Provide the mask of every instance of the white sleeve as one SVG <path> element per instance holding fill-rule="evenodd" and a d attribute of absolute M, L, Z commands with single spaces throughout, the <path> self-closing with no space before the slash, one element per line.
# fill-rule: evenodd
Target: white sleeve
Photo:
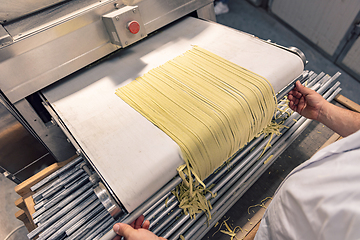
<path fill-rule="evenodd" d="M 271 203 L 265 213 L 255 238 L 255 240 L 274 239 L 324 239 L 328 240 L 349 239 L 360 239 L 360 234 L 360 131 L 350 136 L 339 141 L 318 152 L 315 156 L 292 171 L 280 186 Z"/>

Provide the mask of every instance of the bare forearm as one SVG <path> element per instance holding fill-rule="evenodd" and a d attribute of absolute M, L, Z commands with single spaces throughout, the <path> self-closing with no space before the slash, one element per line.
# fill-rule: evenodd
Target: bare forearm
<path fill-rule="evenodd" d="M 344 137 L 348 136 L 354 133 L 360 129 L 360 113 L 341 108 L 330 103 L 326 103 L 321 109 L 317 120 L 325 125 L 340 135 Z"/>

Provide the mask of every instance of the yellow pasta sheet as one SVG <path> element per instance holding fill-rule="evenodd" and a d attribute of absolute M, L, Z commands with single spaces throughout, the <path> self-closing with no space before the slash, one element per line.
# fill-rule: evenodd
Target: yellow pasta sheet
<path fill-rule="evenodd" d="M 116 94 L 127 103 L 172 138 L 179 146 L 182 152 L 182 156 L 188 167 L 202 180 L 212 173 L 218 167 L 258 134 L 264 128 L 270 123 L 276 107 L 276 98 L 271 84 L 264 78 L 224 59 L 202 48 L 195 46 L 184 54 L 152 70 L 123 87 L 117 89 Z"/>

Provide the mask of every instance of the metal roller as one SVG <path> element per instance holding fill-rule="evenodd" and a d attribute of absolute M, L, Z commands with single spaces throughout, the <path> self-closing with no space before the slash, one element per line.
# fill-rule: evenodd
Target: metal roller
<path fill-rule="evenodd" d="M 270 155 L 278 155 L 288 146 L 285 142 L 291 143 L 311 121 L 304 118 L 300 118 L 299 114 L 293 113 L 283 124 L 291 128 L 289 129 L 284 128 L 281 130 L 282 136 L 274 136 L 271 142 L 272 148 L 266 152 L 259 160 L 261 163 L 255 164 L 268 140 L 268 138 L 263 139 L 262 137 L 255 139 L 251 142 L 229 163 L 229 167 L 218 170 L 217 172 L 209 177 L 204 181 L 208 187 L 213 183 L 217 183 L 212 189 L 213 192 L 217 192 L 218 196 L 210 200 L 213 205 L 213 212 L 221 217 L 220 213 L 216 213 L 216 209 L 224 213 L 222 205 L 226 202 L 228 207 L 236 202 L 232 197 L 230 201 L 224 196 L 228 193 L 228 197 L 235 193 L 238 198 L 242 195 L 261 174 L 275 159 L 275 156 L 270 162 L 265 165 L 263 163 Z M 200 239 L 191 235 L 196 233 L 196 236 L 204 235 L 208 229 L 201 225 L 206 222 L 206 216 L 202 213 L 197 216 L 195 220 L 190 220 L 188 216 L 181 215 L 181 210 L 176 208 L 178 202 L 170 195 L 167 208 L 165 205 L 165 200 L 169 195 L 163 195 L 156 198 L 163 200 L 158 202 L 156 207 L 152 206 L 151 211 L 145 211 L 145 217 L 150 220 L 151 224 L 150 229 L 155 233 L 166 238 L 173 239 L 177 239 L 183 232 L 186 239 Z M 338 88 L 339 82 L 332 87 L 331 86 L 340 73 L 335 74 L 332 78 L 322 73 L 318 75 L 312 72 L 309 73 L 304 73 L 301 80 L 304 84 L 307 80 L 307 86 L 316 90 L 321 94 L 325 93 L 324 96 L 329 102 L 341 89 Z M 122 222 L 129 223 L 142 213 L 140 210 L 123 217 L 118 221 Z M 246 184 L 246 189 L 240 189 L 232 187 L 240 180 L 237 179 L 242 179 L 241 182 Z M 200 233 L 192 230 L 188 233 L 188 229 L 193 226 L 197 226 L 197 224 L 203 228 Z M 115 234 L 111 231 L 101 239 L 111 239 Z M 275 153 L 277 146 L 281 146 L 279 151 Z M 256 147 L 249 154 L 249 152 L 255 145 Z M 244 179 L 252 179 L 251 183 Z M 143 205 L 138 208 L 144 210 Z M 292 119 L 298 119 L 297 123 Z M 231 169 L 228 173 L 228 168 Z M 232 192 L 229 195 L 228 191 Z M 248 174 L 250 170 L 251 175 Z"/>
<path fill-rule="evenodd" d="M 290 128 L 281 128 L 281 136 L 273 136 L 271 142 L 272 148 L 266 150 L 263 156 L 259 159 L 269 138 L 258 137 L 246 145 L 227 165 L 220 168 L 203 181 L 208 186 L 215 184 L 211 190 L 218 195 L 212 199 L 210 194 L 206 195 L 213 207 L 212 211 L 212 218 L 206 226 L 207 216 L 202 212 L 194 219 L 190 219 L 188 215 L 182 215 L 182 210 L 178 208 L 178 200 L 169 192 L 177 186 L 181 181 L 180 177 L 176 176 L 155 194 L 131 213 L 127 215 L 123 210 L 120 216 L 118 211 L 114 214 L 115 201 L 102 183 L 89 181 L 90 176 L 94 176 L 94 170 L 80 158 L 78 158 L 66 166 L 36 188 L 39 192 L 36 196 L 39 207 L 33 215 L 35 223 L 42 223 L 27 236 L 31 239 L 39 235 L 39 239 L 111 239 L 115 235 L 111 229 L 115 222 L 130 223 L 143 213 L 151 223 L 150 230 L 159 235 L 169 239 L 178 239 L 181 234 L 187 239 L 198 239 L 206 233 L 212 226 L 245 192 L 256 180 L 302 131 L 310 121 L 294 112 L 282 123 Z M 340 74 L 338 73 L 331 77 L 322 73 L 318 74 L 306 71 L 298 78 L 304 83 L 324 96 L 330 102 L 340 90 L 339 82 L 332 84 Z M 293 87 L 294 79 L 289 86 L 285 87 L 286 91 L 279 91 L 282 97 Z M 271 155 L 275 155 L 267 164 L 263 163 Z M 289 113 L 277 113 L 284 116 Z"/>

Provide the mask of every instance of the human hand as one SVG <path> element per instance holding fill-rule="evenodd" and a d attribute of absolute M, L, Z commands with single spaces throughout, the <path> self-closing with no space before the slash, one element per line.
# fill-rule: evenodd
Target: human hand
<path fill-rule="evenodd" d="M 123 237 L 127 240 L 166 240 L 165 238 L 159 237 L 155 235 L 155 234 L 148 230 L 150 225 L 150 223 L 147 219 L 144 223 L 144 216 L 142 215 L 138 218 L 132 223 L 130 225 L 122 223 L 116 223 L 113 227 L 113 229 L 118 236 L 112 239 L 115 240 L 121 240 L 121 237 Z"/>
<path fill-rule="evenodd" d="M 322 96 L 315 91 L 302 85 L 299 80 L 297 81 L 295 87 L 288 93 L 289 107 L 303 116 L 310 119 L 318 120 L 320 113 L 322 108 L 327 102 Z"/>

